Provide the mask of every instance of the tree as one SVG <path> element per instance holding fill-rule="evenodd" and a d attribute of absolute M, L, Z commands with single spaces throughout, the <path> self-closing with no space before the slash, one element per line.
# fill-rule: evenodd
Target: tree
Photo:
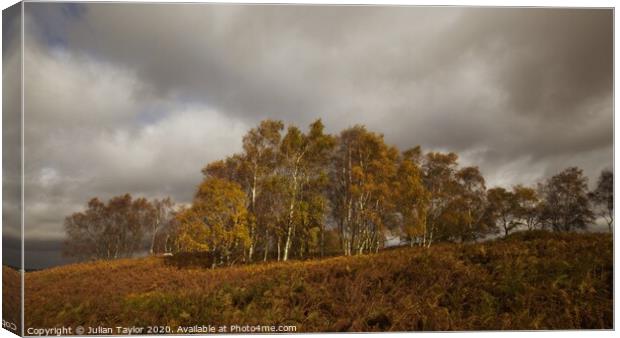
<path fill-rule="evenodd" d="M 543 203 L 541 210 L 541 219 L 544 227 L 549 227 L 556 231 L 569 231 L 575 229 L 583 229 L 594 220 L 594 215 L 591 209 L 587 186 L 587 178 L 583 175 L 583 171 L 576 167 L 570 167 L 549 179 L 539 186 L 540 193 Z"/>
<path fill-rule="evenodd" d="M 487 194 L 488 204 L 488 214 L 493 223 L 497 224 L 502 229 L 505 236 L 520 226 L 526 226 L 529 231 L 536 228 L 540 222 L 540 214 L 541 210 L 538 196 L 535 189 L 520 185 L 516 185 L 509 191 L 501 187 L 497 187 L 489 190 Z"/>
<path fill-rule="evenodd" d="M 390 221 L 392 206 L 392 187 L 397 169 L 398 150 L 385 144 L 383 136 L 369 131 L 364 126 L 355 126 L 341 132 L 338 138 L 331 169 L 331 197 L 333 217 L 337 222 L 341 239 L 344 255 L 361 254 L 367 252 L 375 252 L 384 244 L 384 232 Z"/>
<path fill-rule="evenodd" d="M 286 193 L 286 183 L 283 177 L 279 175 L 271 175 L 262 182 L 262 197 L 257 202 L 257 222 L 263 230 L 262 235 L 263 257 L 263 261 L 268 260 L 271 248 L 276 251 L 276 258 L 279 262 L 282 258 L 282 248 L 286 222 L 286 212 L 288 199 Z"/>
<path fill-rule="evenodd" d="M 458 195 L 456 199 L 458 207 L 453 209 L 460 211 L 460 223 L 456 225 L 456 233 L 462 242 L 471 240 L 475 240 L 484 235 L 488 232 L 489 227 L 484 218 L 487 205 L 485 180 L 478 167 L 466 167 L 459 170 L 456 174 L 457 187 Z"/>
<path fill-rule="evenodd" d="M 539 216 L 541 212 L 540 199 L 535 189 L 519 185 L 515 185 L 512 192 L 514 196 L 516 205 L 515 215 L 519 220 L 520 224 L 524 224 L 528 230 L 532 230 L 540 225 L 540 218 Z"/>
<path fill-rule="evenodd" d="M 250 130 L 243 138 L 243 148 L 244 152 L 241 165 L 244 173 L 245 182 L 249 195 L 249 220 L 250 242 L 248 254 L 248 260 L 252 261 L 254 251 L 256 244 L 257 231 L 256 220 L 256 204 L 259 197 L 262 180 L 271 172 L 272 172 L 277 164 L 278 155 L 277 151 L 280 144 L 281 136 L 281 132 L 284 127 L 282 121 L 265 120 L 260 123 L 258 127 Z"/>
<path fill-rule="evenodd" d="M 505 237 L 507 235 L 520 224 L 517 214 L 517 201 L 513 192 L 508 191 L 502 187 L 497 187 L 488 190 L 487 196 L 489 203 L 489 207 L 492 217 L 499 225 L 503 231 Z"/>
<path fill-rule="evenodd" d="M 106 246 L 110 241 L 106 238 L 110 232 L 104 218 L 106 211 L 105 203 L 101 202 L 98 198 L 92 198 L 87 205 L 87 210 L 83 212 L 77 212 L 65 218 L 64 226 L 67 238 L 64 243 L 63 250 L 63 255 L 77 258 L 81 260 L 90 259 L 111 259 L 108 254 L 112 250 Z"/>
<path fill-rule="evenodd" d="M 107 204 L 96 198 L 90 200 L 85 211 L 75 213 L 65 219 L 65 229 L 67 236 L 64 246 L 63 253 L 67 256 L 82 259 L 114 259 L 124 257 L 130 257 L 144 248 L 142 244 L 144 237 L 155 218 L 155 210 L 150 202 L 143 198 L 133 199 L 130 194 L 110 198 Z"/>
<path fill-rule="evenodd" d="M 199 187 L 191 207 L 181 212 L 177 216 L 179 227 L 178 245 L 180 250 L 186 252 L 205 252 L 210 254 L 213 260 L 213 266 L 224 264 L 232 265 L 237 261 L 243 259 L 245 250 L 251 242 L 248 224 L 248 214 L 245 204 L 245 194 L 237 183 L 218 178 L 207 178 Z"/>
<path fill-rule="evenodd" d="M 612 232 L 613 216 L 613 173 L 609 170 L 603 170 L 598 179 L 596 188 L 591 194 L 591 200 L 595 208 L 596 214 L 600 217 L 604 218 L 608 226 L 609 232 Z"/>
<path fill-rule="evenodd" d="M 153 250 L 154 253 L 176 253 L 180 251 L 178 245 L 178 239 L 180 226 L 177 215 L 187 209 L 186 207 L 181 205 L 182 206 L 176 206 L 174 211 L 171 212 L 169 221 L 160 227 L 155 238 L 155 244 Z"/>
<path fill-rule="evenodd" d="M 326 216 L 329 202 L 327 197 L 330 183 L 328 169 L 336 143 L 335 137 L 326 133 L 324 123 L 319 119 L 309 125 L 308 138 L 310 144 L 306 169 L 305 182 L 302 193 L 302 199 L 307 207 L 308 225 L 311 229 L 305 233 L 314 232 L 317 236 L 316 241 L 321 258 L 325 254 L 326 238 Z"/>
<path fill-rule="evenodd" d="M 283 138 L 280 147 L 278 172 L 286 183 L 286 191 L 288 202 L 283 260 L 287 261 L 296 232 L 307 233 L 307 229 L 296 227 L 302 223 L 309 227 L 308 220 L 321 226 L 324 207 L 324 201 L 320 193 L 322 188 L 326 183 L 326 168 L 335 141 L 331 136 L 324 133 L 324 126 L 320 119 L 311 124 L 308 133 L 304 134 L 296 126 L 289 126 L 286 134 Z"/>
<path fill-rule="evenodd" d="M 305 227 L 317 227 L 320 235 L 319 245 L 322 246 L 324 234 L 323 210 L 328 206 L 325 200 L 326 178 L 326 169 L 334 143 L 334 138 L 324 132 L 324 126 L 319 119 L 311 124 L 308 133 L 304 133 L 295 126 L 289 126 L 283 138 L 281 132 L 284 126 L 280 121 L 265 120 L 259 126 L 250 130 L 243 138 L 243 153 L 234 155 L 224 160 L 211 163 L 203 169 L 204 176 L 227 179 L 238 183 L 247 194 L 248 219 L 251 243 L 248 249 L 248 260 L 252 260 L 256 251 L 263 250 L 263 260 L 267 258 L 271 246 L 277 245 L 279 259 L 287 260 L 291 255 L 294 241 L 298 241 L 297 254 L 302 255 L 308 248 L 305 241 L 311 233 Z"/>
<path fill-rule="evenodd" d="M 148 235 L 149 229 L 154 222 L 155 224 L 156 212 L 152 203 L 145 198 L 138 198 L 132 201 L 131 196 L 128 194 L 120 198 L 113 198 L 108 203 L 112 211 L 111 214 L 112 219 L 117 219 L 119 224 L 125 224 L 119 230 L 119 243 L 126 243 L 124 248 L 120 250 L 127 252 L 127 257 L 132 256 L 135 252 L 145 250 L 143 238 Z M 126 229 L 126 231 L 121 230 Z"/>
<path fill-rule="evenodd" d="M 152 255 L 155 251 L 155 245 L 157 237 L 160 233 L 164 229 L 170 226 L 172 221 L 173 217 L 174 202 L 168 197 L 161 200 L 155 199 L 152 204 L 154 211 L 154 215 L 153 220 L 150 231 L 151 233 L 151 242 L 149 252 Z"/>
<path fill-rule="evenodd" d="M 430 247 L 434 240 L 436 235 L 441 233 L 446 224 L 452 222 L 454 216 L 450 207 L 457 194 L 458 185 L 456 176 L 458 155 L 451 153 L 429 152 L 423 158 L 422 162 L 423 178 L 423 182 L 430 195 L 430 200 L 426 220 L 425 232 L 423 238 L 423 245 Z"/>
<path fill-rule="evenodd" d="M 205 178 L 218 178 L 236 182 L 242 186 L 247 182 L 247 174 L 243 169 L 243 157 L 239 154 L 235 154 L 224 159 L 212 162 L 202 169 L 202 172 Z"/>
<path fill-rule="evenodd" d="M 261 234 L 269 232 L 259 220 L 269 216 L 261 214 L 266 208 L 259 208 L 259 204 L 263 203 L 262 199 L 269 199 L 269 196 L 262 192 L 265 182 L 273 176 L 278 165 L 281 135 L 284 125 L 281 121 L 271 120 L 263 120 L 257 127 L 249 130 L 242 139 L 243 153 L 233 155 L 223 160 L 213 162 L 207 165 L 202 171 L 206 178 L 219 178 L 228 180 L 238 183 L 246 195 L 246 203 L 248 211 L 248 223 L 250 235 L 250 244 L 247 249 L 247 259 L 252 262 L 257 247 L 260 246 Z M 269 238 L 262 238 L 263 241 L 269 241 Z"/>
<path fill-rule="evenodd" d="M 407 241 L 412 246 L 423 243 L 422 237 L 426 234 L 426 220 L 430 199 L 430 194 L 426 189 L 422 181 L 422 172 L 419 165 L 420 157 L 420 146 L 404 152 L 399 159 L 397 175 L 394 181 L 394 203 L 397 212 L 401 218 L 402 226 L 401 231 Z"/>

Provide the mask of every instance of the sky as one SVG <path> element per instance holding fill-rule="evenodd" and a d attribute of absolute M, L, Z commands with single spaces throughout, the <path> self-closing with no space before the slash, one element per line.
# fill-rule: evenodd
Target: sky
<path fill-rule="evenodd" d="M 572 165 L 582 168 L 593 184 L 602 169 L 613 167 L 612 10 L 584 9 L 372 6 L 336 6 L 108 3 L 26 3 L 24 40 L 25 140 L 25 230 L 31 266 L 59 265 L 64 217 L 82 209 L 91 197 L 107 198 L 125 193 L 152 198 L 170 196 L 179 203 L 190 203 L 205 164 L 240 151 L 242 135 L 264 118 L 279 119 L 304 128 L 319 117 L 332 134 L 359 123 L 384 135 L 387 143 L 406 149 L 420 144 L 425 151 L 457 151 L 462 165 L 479 165 L 489 187 L 534 184 Z M 19 58 L 19 52 L 7 52 L 3 59 L 10 61 Z M 19 45 L 16 39 L 5 39 L 9 49 Z"/>

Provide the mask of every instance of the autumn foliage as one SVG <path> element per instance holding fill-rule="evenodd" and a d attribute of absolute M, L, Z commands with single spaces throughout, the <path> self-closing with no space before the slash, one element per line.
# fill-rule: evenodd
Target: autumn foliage
<path fill-rule="evenodd" d="M 175 206 L 170 199 L 150 201 L 144 198 L 134 198 L 128 194 L 111 198 L 107 203 L 94 197 L 85 210 L 66 217 L 65 228 L 68 236 L 64 254 L 86 260 L 130 257 L 143 252 L 177 254 L 195 253 L 201 257 L 207 257 L 212 267 L 275 260 L 303 259 L 328 256 L 335 252 L 345 256 L 375 253 L 384 248 L 389 240 L 394 244 L 429 247 L 437 243 L 467 243 L 498 235 L 505 236 L 520 230 L 546 229 L 561 232 L 586 229 L 600 219 L 605 219 L 611 232 L 613 220 L 613 173 L 604 170 L 594 191 L 588 191 L 587 178 L 579 168 L 570 167 L 534 186 L 490 187 L 477 166 L 460 166 L 458 154 L 423 150 L 418 146 L 403 151 L 386 143 L 383 136 L 358 124 L 333 135 L 327 133 L 321 120 L 314 121 L 305 130 L 273 120 L 264 120 L 245 134 L 240 152 L 207 164 L 201 171 L 204 175 L 190 206 Z"/>
<path fill-rule="evenodd" d="M 298 332 L 519 329 L 611 329 L 613 325 L 613 286 L 612 237 L 607 234 L 552 233 L 538 230 L 517 233 L 502 239 L 476 244 L 438 244 L 428 248 L 401 248 L 381 251 L 376 254 L 303 261 L 275 262 L 216 269 L 180 268 L 161 257 L 84 263 L 26 274 L 26 326 L 31 327 L 52 327 L 59 324 L 72 326 L 81 325 L 97 326 L 168 325 L 175 331 L 178 325 L 229 324 L 298 325 Z"/>
<path fill-rule="evenodd" d="M 178 213 L 177 219 L 180 224 L 178 243 L 180 252 L 209 252 L 213 258 L 213 264 L 231 264 L 231 259 L 243 256 L 243 249 L 249 245 L 248 217 L 244 193 L 236 183 L 227 180 L 212 178 L 205 181 L 199 188 L 194 201 L 191 207 Z"/>

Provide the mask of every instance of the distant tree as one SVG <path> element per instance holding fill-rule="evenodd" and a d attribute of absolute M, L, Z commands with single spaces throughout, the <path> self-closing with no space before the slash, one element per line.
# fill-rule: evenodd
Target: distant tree
<path fill-rule="evenodd" d="M 489 226 L 485 221 L 485 214 L 487 205 L 485 180 L 478 167 L 466 167 L 461 169 L 456 173 L 456 177 L 458 185 L 458 195 L 457 199 L 459 207 L 456 208 L 462 215 L 458 218 L 462 221 L 456 227 L 456 235 L 463 241 L 475 240 L 485 235 L 489 230 Z"/>
<path fill-rule="evenodd" d="M 64 245 L 63 254 L 67 256 L 82 259 L 114 259 L 124 257 L 130 257 L 143 248 L 143 239 L 149 228 L 154 222 L 155 210 L 150 202 L 143 198 L 133 199 L 130 194 L 110 198 L 107 204 L 96 198 L 90 200 L 85 211 L 75 213 L 65 219 L 65 229 L 67 237 Z"/>
<path fill-rule="evenodd" d="M 497 187 L 488 190 L 487 196 L 489 203 L 489 208 L 494 220 L 498 225 L 506 236 L 519 225 L 519 220 L 517 214 L 517 209 L 518 207 L 514 192 L 507 191 L 504 187 Z"/>
<path fill-rule="evenodd" d="M 512 193 L 514 196 L 516 205 L 515 216 L 519 219 L 520 223 L 526 226 L 528 230 L 532 230 L 540 225 L 540 208 L 541 206 L 539 196 L 535 189 L 519 185 L 513 187 Z"/>
<path fill-rule="evenodd" d="M 90 259 L 110 259 L 112 250 L 106 246 L 110 241 L 104 238 L 112 231 L 105 229 L 109 227 L 105 219 L 106 208 L 105 203 L 101 202 L 98 198 L 93 198 L 88 202 L 86 211 L 74 213 L 70 216 L 65 218 L 64 226 L 67 238 L 64 243 L 63 248 L 63 255 L 69 257 L 74 257 L 81 260 Z"/>
<path fill-rule="evenodd" d="M 205 252 L 210 254 L 213 259 L 213 265 L 230 264 L 243 259 L 245 250 L 251 242 L 248 224 L 248 214 L 245 204 L 245 194 L 237 183 L 218 178 L 207 178 L 199 187 L 191 207 L 178 213 L 177 218 L 179 225 L 178 246 L 180 251 L 187 252 Z"/>
<path fill-rule="evenodd" d="M 594 220 L 594 215 L 591 209 L 587 186 L 587 178 L 583 175 L 583 171 L 576 167 L 571 167 L 550 178 L 539 186 L 540 194 L 542 198 L 543 202 L 541 210 L 541 219 L 544 227 L 549 227 L 556 231 L 568 231 L 576 229 L 583 229 Z"/>
<path fill-rule="evenodd" d="M 613 216 L 613 173 L 609 170 L 603 170 L 598 179 L 596 188 L 591 194 L 591 199 L 595 209 L 596 215 L 604 218 L 608 226 L 609 232 L 612 232 Z"/>
<path fill-rule="evenodd" d="M 176 253 L 180 251 L 178 245 L 178 240 L 180 225 L 177 216 L 179 213 L 187 209 L 185 206 L 176 206 L 174 211 L 171 212 L 171 218 L 164 225 L 159 228 L 157 236 L 155 238 L 155 245 L 153 251 L 155 253 Z"/>
<path fill-rule="evenodd" d="M 132 200 L 130 194 L 128 199 L 124 198 L 114 198 L 109 201 L 112 211 L 112 219 L 118 219 L 121 224 L 126 221 L 125 226 L 120 229 L 127 229 L 127 231 L 120 231 L 121 237 L 121 242 L 128 241 L 125 250 L 130 256 L 139 251 L 145 251 L 144 239 L 148 234 L 151 226 L 155 223 L 156 215 L 156 211 L 152 203 L 145 198 L 139 198 Z M 115 208 L 115 202 L 118 206 L 118 209 Z M 123 210 L 128 207 L 128 211 Z"/>
<path fill-rule="evenodd" d="M 168 197 L 160 200 L 156 199 L 152 202 L 152 206 L 154 210 L 154 215 L 153 220 L 150 231 L 151 235 L 151 242 L 149 251 L 151 255 L 155 253 L 155 247 L 157 236 L 167 228 L 171 226 L 171 223 L 174 217 L 173 213 L 174 209 L 174 202 Z"/>

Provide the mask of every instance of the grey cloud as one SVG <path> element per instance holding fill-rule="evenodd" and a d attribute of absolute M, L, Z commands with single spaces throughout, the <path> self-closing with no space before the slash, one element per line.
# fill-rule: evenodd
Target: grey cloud
<path fill-rule="evenodd" d="M 22 137 L 21 128 L 21 34 L 20 5 L 15 5 L 3 11 L 3 51 L 2 55 L 3 67 L 3 80 L 2 121 L 3 125 L 2 144 L 3 149 L 2 156 L 3 165 L 2 180 L 2 191 L 3 195 L 2 206 L 2 232 L 3 264 L 17 267 L 21 266 L 21 209 L 21 141 Z"/>

